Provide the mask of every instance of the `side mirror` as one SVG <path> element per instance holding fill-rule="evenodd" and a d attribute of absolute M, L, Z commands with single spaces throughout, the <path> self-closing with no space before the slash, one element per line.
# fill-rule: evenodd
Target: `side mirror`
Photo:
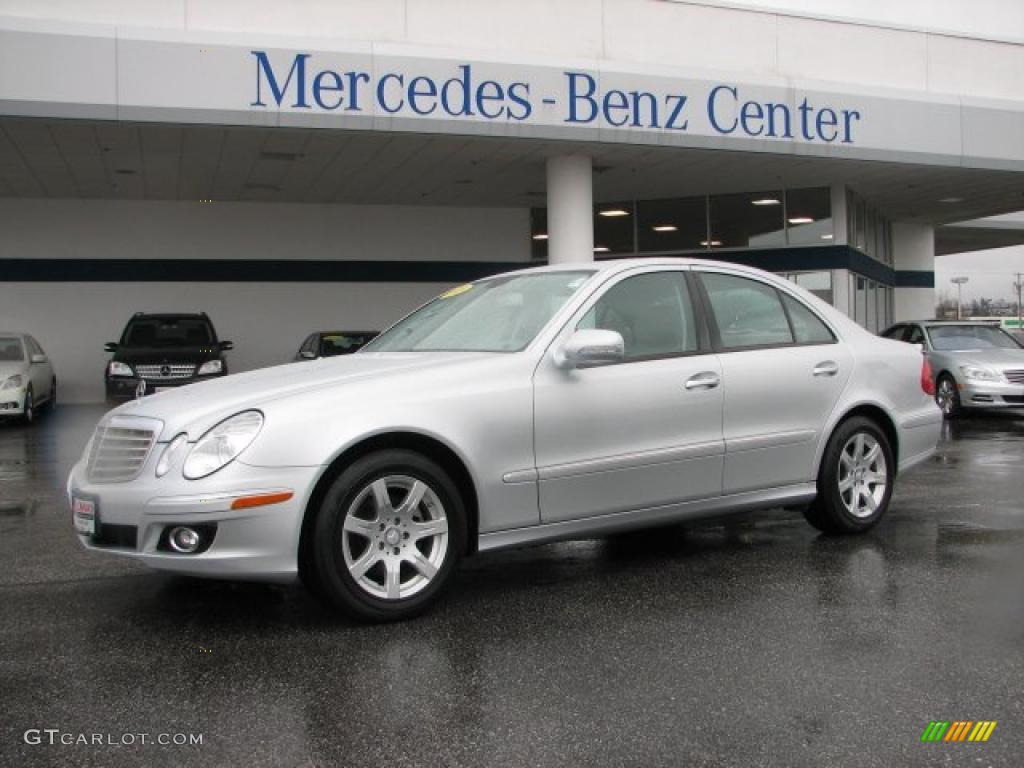
<path fill-rule="evenodd" d="M 619 333 L 611 330 L 585 329 L 574 332 L 554 353 L 553 359 L 557 366 L 564 369 L 582 368 L 616 363 L 624 360 L 624 340 Z"/>
<path fill-rule="evenodd" d="M 116 352 L 118 348 L 118 344 L 114 342 L 108 342 L 104 344 L 104 350 L 107 352 Z"/>
<path fill-rule="evenodd" d="M 32 354 L 31 357 L 31 364 L 39 364 L 46 363 L 47 359 L 46 355 L 42 354 Z"/>
<path fill-rule="evenodd" d="M 220 341 L 219 347 L 221 351 L 229 351 L 233 349 L 233 341 Z"/>
<path fill-rule="evenodd" d="M 312 360 L 316 359 L 316 355 L 313 351 L 309 350 L 304 350 L 300 352 L 300 357 L 307 360 Z"/>

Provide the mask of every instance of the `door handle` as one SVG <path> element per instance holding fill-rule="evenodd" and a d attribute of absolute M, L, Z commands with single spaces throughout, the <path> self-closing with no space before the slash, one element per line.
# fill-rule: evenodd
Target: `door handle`
<path fill-rule="evenodd" d="M 719 376 L 712 372 L 703 372 L 696 374 L 686 381 L 685 386 L 685 390 L 706 389 L 713 389 L 719 386 L 720 382 Z"/>
<path fill-rule="evenodd" d="M 812 372 L 813 376 L 819 377 L 822 376 L 835 376 L 839 371 L 839 365 L 833 361 L 824 361 L 815 366 Z"/>

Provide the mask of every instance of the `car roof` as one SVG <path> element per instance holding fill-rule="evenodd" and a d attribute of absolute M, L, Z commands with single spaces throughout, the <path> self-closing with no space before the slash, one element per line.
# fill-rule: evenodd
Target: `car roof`
<path fill-rule="evenodd" d="M 998 320 L 987 321 L 981 320 L 923 320 L 919 321 L 906 321 L 913 322 L 928 326 L 958 325 L 973 326 L 980 326 L 997 327 L 1000 325 Z"/>
<path fill-rule="evenodd" d="M 132 316 L 131 320 L 142 319 L 186 319 L 209 320 L 208 316 L 204 313 L 137 313 Z"/>
<path fill-rule="evenodd" d="M 331 335 L 366 335 L 379 333 L 379 331 L 365 330 L 348 330 L 344 331 L 314 331 L 313 333 L 319 334 L 320 336 Z"/>
<path fill-rule="evenodd" d="M 567 264 L 530 266 L 526 262 L 518 273 L 533 273 L 563 271 L 586 271 L 598 273 L 617 273 L 640 267 L 651 266 L 688 266 L 716 268 L 723 268 L 774 279 L 785 283 L 785 279 L 776 274 L 744 264 L 732 261 L 690 257 L 636 257 L 634 258 L 618 258 Z M 511 273 L 503 272 L 480 279 L 500 278 Z"/>

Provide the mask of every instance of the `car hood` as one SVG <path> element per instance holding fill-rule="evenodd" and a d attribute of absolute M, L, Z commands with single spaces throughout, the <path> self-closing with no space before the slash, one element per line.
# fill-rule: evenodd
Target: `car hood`
<path fill-rule="evenodd" d="M 1009 368 L 1019 368 L 1024 369 L 1024 349 L 985 349 L 983 350 L 967 350 L 951 352 L 941 352 L 939 353 L 955 358 L 959 364 L 974 364 L 998 369 Z"/>
<path fill-rule="evenodd" d="M 402 380 L 397 388 L 390 386 L 388 391 L 401 393 L 403 386 L 412 391 L 418 378 L 435 369 L 467 366 L 493 357 L 495 353 L 437 353 L 365 353 L 293 363 L 218 378 L 170 390 L 129 402 L 112 411 L 112 415 L 140 416 L 158 419 L 164 423 L 162 441 L 186 430 L 192 440 L 217 422 L 242 410 L 260 408 L 280 399 L 314 394 L 322 390 L 358 384 L 367 385 L 367 392 L 375 392 L 375 380 L 387 378 L 393 386 L 399 376 Z"/>
<path fill-rule="evenodd" d="M 9 377 L 18 374 L 26 374 L 27 363 L 23 361 L 2 361 L 0 364 L 0 385 Z"/>

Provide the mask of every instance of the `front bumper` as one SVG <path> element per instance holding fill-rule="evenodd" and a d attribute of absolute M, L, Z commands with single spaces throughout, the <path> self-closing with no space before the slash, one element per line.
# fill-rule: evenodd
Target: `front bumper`
<path fill-rule="evenodd" d="M 24 409 L 26 390 L 23 388 L 0 390 L 0 417 L 19 416 L 23 415 Z"/>
<path fill-rule="evenodd" d="M 961 405 L 968 408 L 1019 408 L 1024 407 L 1024 385 L 995 382 L 989 382 L 966 379 L 958 382 Z"/>
<path fill-rule="evenodd" d="M 106 397 L 108 401 L 125 401 L 135 399 L 138 386 L 141 381 L 146 381 L 146 395 L 153 394 L 160 390 L 179 387 L 204 381 L 208 381 L 226 375 L 226 372 L 215 374 L 176 379 L 145 379 L 141 377 L 113 377 L 107 376 L 105 380 L 106 390 Z"/>
<path fill-rule="evenodd" d="M 72 495 L 96 502 L 97 515 L 96 534 L 77 536 L 85 549 L 130 557 L 159 570 L 200 577 L 240 579 L 289 583 L 298 577 L 298 546 L 304 509 L 322 467 L 257 468 L 236 460 L 210 477 L 188 482 L 175 470 L 163 478 L 155 478 L 154 468 L 164 444 L 157 444 L 139 477 L 129 482 L 96 484 L 88 482 L 83 461 L 74 467 L 68 481 L 69 508 Z M 159 549 L 168 529 L 178 525 L 215 526 L 216 532 L 208 549 L 196 554 L 181 554 Z M 289 490 L 294 495 L 285 502 L 234 511 L 231 503 L 242 496 Z"/>

